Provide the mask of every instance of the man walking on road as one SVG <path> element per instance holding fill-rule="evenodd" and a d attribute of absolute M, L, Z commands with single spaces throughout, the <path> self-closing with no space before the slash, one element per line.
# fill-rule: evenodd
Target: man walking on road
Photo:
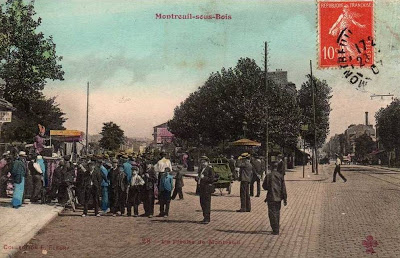
<path fill-rule="evenodd" d="M 243 153 L 241 156 L 241 161 L 239 166 L 240 170 L 239 176 L 240 186 L 240 194 L 241 206 L 240 210 L 237 210 L 237 212 L 251 212 L 250 191 L 249 186 L 252 179 L 253 173 L 253 167 L 250 162 L 250 154 L 248 153 Z"/>
<path fill-rule="evenodd" d="M 200 159 L 201 165 L 201 169 L 199 172 L 198 179 L 197 177 L 199 188 L 200 202 L 203 213 L 203 217 L 204 217 L 203 221 L 200 222 L 203 224 L 207 224 L 210 222 L 211 200 L 211 195 L 214 191 L 214 187 L 213 185 L 215 177 L 215 176 L 214 172 L 212 168 L 209 164 L 209 158 L 203 155 Z"/>
<path fill-rule="evenodd" d="M 347 180 L 342 174 L 340 170 L 341 166 L 341 161 L 337 153 L 336 155 L 336 159 L 334 172 L 333 177 L 333 181 L 331 182 L 336 182 L 336 175 L 339 174 L 339 175 L 344 181 L 345 183 Z"/>
<path fill-rule="evenodd" d="M 278 166 L 277 164 L 273 164 L 271 173 L 266 176 L 262 186 L 264 190 L 268 190 L 265 202 L 267 202 L 268 208 L 268 214 L 273 235 L 279 235 L 281 202 L 283 199 L 285 207 L 287 204 L 287 195 L 284 177 L 282 170 L 280 171 L 276 169 Z"/>

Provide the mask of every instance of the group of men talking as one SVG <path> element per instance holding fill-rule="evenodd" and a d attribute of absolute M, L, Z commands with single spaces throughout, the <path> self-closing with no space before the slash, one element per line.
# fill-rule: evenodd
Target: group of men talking
<path fill-rule="evenodd" d="M 282 155 L 278 155 L 277 161 L 270 163 L 270 171 L 263 171 L 264 168 L 263 163 L 258 157 L 253 157 L 248 153 L 241 154 L 236 162 L 234 167 L 230 166 L 231 170 L 238 170 L 238 179 L 240 182 L 240 196 L 241 208 L 236 212 L 251 212 L 251 200 L 250 198 L 254 182 L 257 182 L 257 193 L 256 197 L 260 197 L 260 182 L 264 172 L 266 172 L 266 174 L 262 185 L 263 189 L 267 191 L 267 195 L 265 201 L 268 206 L 268 213 L 273 236 L 279 234 L 279 227 L 281 203 L 283 202 L 286 207 L 287 203 L 287 195 L 284 177 L 285 173 L 285 168 Z M 199 188 L 200 202 L 204 218 L 201 223 L 206 224 L 210 223 L 211 197 L 215 189 L 214 184 L 217 179 L 209 159 L 209 158 L 203 155 L 200 159 L 200 165 L 197 180 Z"/>

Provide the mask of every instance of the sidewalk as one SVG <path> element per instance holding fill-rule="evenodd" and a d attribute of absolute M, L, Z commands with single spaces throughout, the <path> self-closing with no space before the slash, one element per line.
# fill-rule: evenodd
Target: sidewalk
<path fill-rule="evenodd" d="M 325 169 L 330 167 L 326 165 L 319 165 L 319 174 L 317 175 L 314 173 L 312 173 L 312 169 L 311 165 L 306 165 L 304 171 L 304 179 L 303 176 L 303 166 L 297 166 L 292 169 L 288 169 L 286 170 L 285 181 L 323 181 L 329 178 L 328 173 L 329 169 Z"/>
<path fill-rule="evenodd" d="M 371 167 L 373 168 L 385 170 L 389 171 L 398 172 L 400 173 L 400 168 L 390 167 L 388 167 L 380 165 L 368 165 L 366 166 Z"/>
<path fill-rule="evenodd" d="M 19 250 L 26 250 L 23 248 L 30 248 L 24 245 L 39 232 L 40 228 L 41 229 L 51 221 L 58 216 L 58 215 L 63 209 L 63 207 L 51 205 L 32 204 L 25 199 L 25 203 L 21 208 L 17 209 L 12 208 L 10 204 L 12 198 L 0 198 L 0 244 L 1 248 L 0 257 L 10 257 Z"/>

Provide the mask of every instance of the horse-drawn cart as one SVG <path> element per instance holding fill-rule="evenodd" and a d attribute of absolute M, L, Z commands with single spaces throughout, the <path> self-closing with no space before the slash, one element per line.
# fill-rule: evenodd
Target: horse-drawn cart
<path fill-rule="evenodd" d="M 228 160 L 224 158 L 216 158 L 211 160 L 211 164 L 213 168 L 213 170 L 218 180 L 214 183 L 215 189 L 219 189 L 221 196 L 223 191 L 225 188 L 229 194 L 231 194 L 232 183 L 233 181 L 233 177 L 232 173 L 230 169 Z"/>

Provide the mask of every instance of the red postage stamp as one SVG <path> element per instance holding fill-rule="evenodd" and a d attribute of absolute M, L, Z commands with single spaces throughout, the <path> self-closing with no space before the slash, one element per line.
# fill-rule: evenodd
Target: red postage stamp
<path fill-rule="evenodd" d="M 319 68 L 370 67 L 374 62 L 374 9 L 373 1 L 369 0 L 349 1 L 324 1 L 320 0 L 318 3 L 318 41 L 319 45 L 318 54 Z"/>

